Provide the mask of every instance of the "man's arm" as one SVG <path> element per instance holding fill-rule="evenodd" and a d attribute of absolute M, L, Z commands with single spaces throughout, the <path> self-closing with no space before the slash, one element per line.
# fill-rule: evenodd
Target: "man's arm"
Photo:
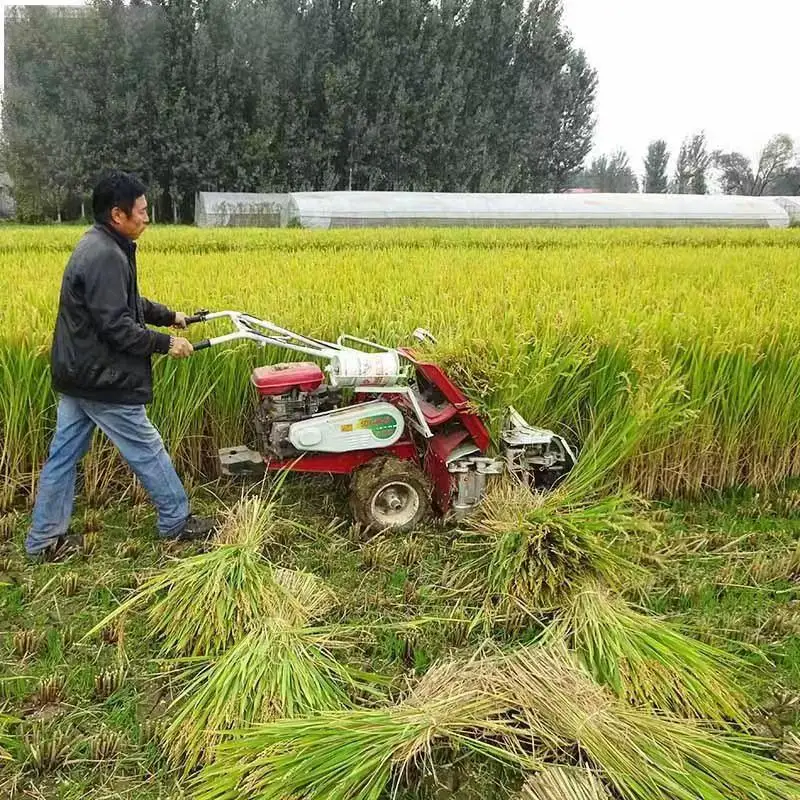
<path fill-rule="evenodd" d="M 163 305 L 141 296 L 145 322 L 149 324 L 161 327 L 168 327 L 174 325 L 176 320 L 176 312 Z"/>
<path fill-rule="evenodd" d="M 168 353 L 170 349 L 170 335 L 150 330 L 136 323 L 127 305 L 127 265 L 124 260 L 113 257 L 103 257 L 86 265 L 83 271 L 85 302 L 100 337 L 116 350 L 142 356 L 154 353 Z"/>

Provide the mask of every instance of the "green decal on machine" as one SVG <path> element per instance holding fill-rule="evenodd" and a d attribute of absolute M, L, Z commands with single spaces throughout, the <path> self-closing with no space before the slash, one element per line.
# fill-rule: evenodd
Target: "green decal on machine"
<path fill-rule="evenodd" d="M 397 427 L 397 421 L 391 414 L 380 414 L 363 418 L 358 421 L 355 426 L 358 429 L 369 429 L 376 438 L 383 440 L 391 438 L 396 431 Z"/>

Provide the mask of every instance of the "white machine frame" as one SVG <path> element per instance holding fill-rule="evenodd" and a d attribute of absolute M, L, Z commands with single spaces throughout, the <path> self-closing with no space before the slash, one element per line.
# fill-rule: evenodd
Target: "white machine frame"
<path fill-rule="evenodd" d="M 304 336 L 265 320 L 240 312 L 228 310 L 208 313 L 202 312 L 198 315 L 204 322 L 227 317 L 238 330 L 208 339 L 195 348 L 210 347 L 238 340 L 251 340 L 263 347 L 270 345 L 334 362 L 341 357 L 349 354 L 358 357 L 360 363 L 377 365 L 379 360 L 374 357 L 392 354 L 397 365 L 391 382 L 384 385 L 375 385 L 373 381 L 375 376 L 370 374 L 341 376 L 333 368 L 332 362 L 326 368 L 331 378 L 331 386 L 348 386 L 357 394 L 400 394 L 406 396 L 415 413 L 416 419 L 408 421 L 426 438 L 432 438 L 433 434 L 423 414 L 413 389 L 407 384 L 408 374 L 401 366 L 402 352 L 379 343 L 346 334 L 340 335 L 335 343 Z M 426 329 L 417 328 L 413 335 L 420 340 L 436 341 Z M 344 345 L 347 340 L 381 351 L 376 353 Z M 387 364 L 384 358 L 381 365 Z"/>

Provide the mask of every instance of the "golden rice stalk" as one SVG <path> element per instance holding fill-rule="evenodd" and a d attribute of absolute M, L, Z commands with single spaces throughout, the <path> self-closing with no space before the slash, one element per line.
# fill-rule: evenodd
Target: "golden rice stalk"
<path fill-rule="evenodd" d="M 739 682 L 739 675 L 746 667 L 745 662 L 709 644 L 690 638 L 664 621 L 633 608 L 612 591 L 591 581 L 576 594 L 571 604 L 562 611 L 547 633 L 548 639 L 561 639 L 576 652 L 587 671 L 600 683 L 609 687 L 619 696 L 635 705 L 646 705 L 684 717 L 711 720 L 724 725 L 733 722 L 745 727 L 749 724 L 747 709 L 752 706 L 753 700 Z"/>
<path fill-rule="evenodd" d="M 636 525 L 633 515 L 622 500 L 612 497 L 588 505 L 559 507 L 547 496 L 530 492 L 528 488 L 511 482 L 501 482 L 488 493 L 478 517 L 468 521 L 459 545 L 463 553 L 463 566 L 454 573 L 453 582 L 468 597 L 482 603 L 493 615 L 521 621 L 568 603 L 576 589 L 588 578 L 601 578 L 614 586 L 637 574 L 638 568 L 616 554 L 607 544 L 613 536 L 626 532 Z"/>
<path fill-rule="evenodd" d="M 286 570 L 276 571 L 263 555 L 264 546 L 275 526 L 282 523 L 276 512 L 274 502 L 252 496 L 234 506 L 221 530 L 219 540 L 213 542 L 209 551 L 187 558 L 174 560 L 168 567 L 145 582 L 134 595 L 98 624 L 87 636 L 140 604 L 147 605 L 148 632 L 151 637 L 162 639 L 162 655 L 166 657 L 185 655 L 210 655 L 222 653 L 249 632 L 258 629 L 266 618 L 279 618 L 292 625 L 305 626 L 312 619 L 325 613 L 335 601 L 332 593 L 322 582 L 312 576 Z"/>
<path fill-rule="evenodd" d="M 357 676 L 335 659 L 325 646 L 326 633 L 293 628 L 278 620 L 266 620 L 260 629 L 249 633 L 218 659 L 202 668 L 188 684 L 174 704 L 178 710 L 164 734 L 169 762 L 187 772 L 211 758 L 215 747 L 229 736 L 231 730 L 278 718 L 291 718 L 321 711 L 344 708 L 350 705 L 348 690 L 360 683 L 364 676 Z"/>
<path fill-rule="evenodd" d="M 538 773 L 530 777 L 523 786 L 520 796 L 521 800 L 610 800 L 611 796 L 604 785 L 591 770 L 584 767 L 574 767 L 559 765 L 548 765 Z"/>

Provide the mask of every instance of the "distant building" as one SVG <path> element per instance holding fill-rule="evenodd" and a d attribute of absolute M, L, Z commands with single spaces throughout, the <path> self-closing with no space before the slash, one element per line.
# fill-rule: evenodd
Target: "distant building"
<path fill-rule="evenodd" d="M 720 195 L 701 195 L 610 193 L 579 190 L 558 194 L 394 192 L 369 191 L 293 192 L 286 194 L 252 194 L 213 192 L 198 192 L 195 217 L 198 227 L 244 226 L 251 227 L 276 227 L 297 226 L 305 228 L 443 226 L 502 227 L 645 227 L 664 226 L 765 227 L 786 228 L 797 208 L 790 198 L 751 197 Z"/>
<path fill-rule="evenodd" d="M 785 210 L 789 216 L 791 225 L 796 226 L 800 226 L 800 196 L 778 196 L 770 198 L 773 200 Z"/>
<path fill-rule="evenodd" d="M 579 192 L 562 194 L 381 192 L 343 192 L 294 192 L 289 194 L 288 217 L 304 228 L 408 226 L 537 227 L 665 227 L 688 226 L 787 228 L 790 222 L 789 213 L 772 198 L 717 195 L 689 195 Z"/>
<path fill-rule="evenodd" d="M 199 227 L 286 227 L 288 220 L 287 214 L 289 199 L 288 194 L 249 193 L 197 192 L 195 206 L 195 224 Z"/>

